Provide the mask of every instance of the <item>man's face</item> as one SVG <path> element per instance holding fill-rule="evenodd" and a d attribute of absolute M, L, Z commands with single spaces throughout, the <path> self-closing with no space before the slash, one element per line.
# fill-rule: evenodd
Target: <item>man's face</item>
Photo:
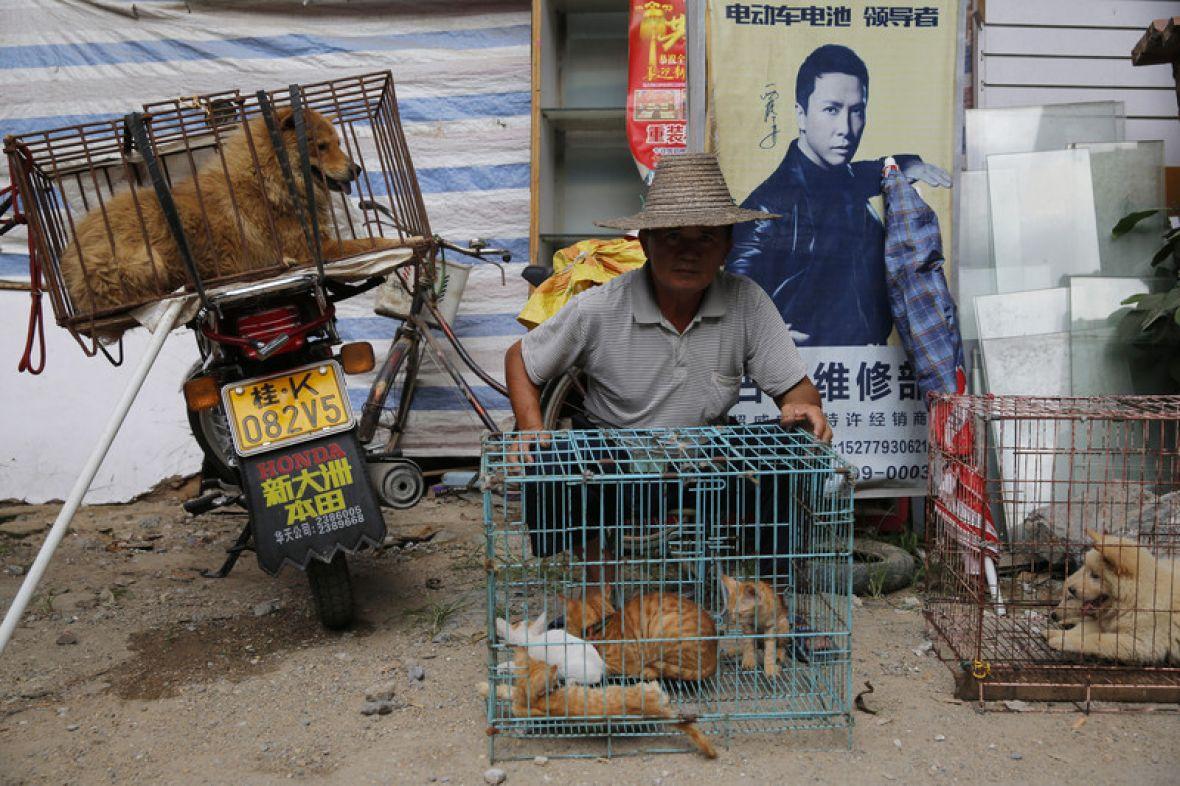
<path fill-rule="evenodd" d="M 640 233 L 640 241 L 646 255 L 656 287 L 670 294 L 685 295 L 703 293 L 713 281 L 723 265 L 732 245 L 730 227 L 690 226 L 686 227 L 645 230 Z"/>
<path fill-rule="evenodd" d="M 799 131 L 799 145 L 806 156 L 816 164 L 825 168 L 845 165 L 851 161 L 857 149 L 864 129 L 867 97 L 860 79 L 851 75 L 838 73 L 826 73 L 816 79 L 815 88 L 809 98 L 807 107 L 795 106 Z"/>

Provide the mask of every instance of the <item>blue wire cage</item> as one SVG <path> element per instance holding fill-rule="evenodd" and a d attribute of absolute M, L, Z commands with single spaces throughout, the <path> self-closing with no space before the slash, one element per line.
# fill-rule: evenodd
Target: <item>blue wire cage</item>
<path fill-rule="evenodd" d="M 526 758 L 537 754 L 581 757 L 685 750 L 687 725 L 711 740 L 796 729 L 841 729 L 851 731 L 852 469 L 829 448 L 807 434 L 768 424 L 738 427 L 509 433 L 485 440 L 482 461 L 487 568 L 488 646 L 487 714 L 490 758 Z"/>

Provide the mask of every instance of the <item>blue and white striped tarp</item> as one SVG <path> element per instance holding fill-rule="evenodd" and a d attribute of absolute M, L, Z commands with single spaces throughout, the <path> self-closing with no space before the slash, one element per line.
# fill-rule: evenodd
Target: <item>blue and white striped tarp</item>
<path fill-rule="evenodd" d="M 474 357 L 501 378 L 503 350 L 523 331 L 512 318 L 527 296 L 519 271 L 526 260 L 529 205 L 529 3 L 361 3 L 359 8 L 303 6 L 296 2 L 233 6 L 169 0 L 122 2 L 118 0 L 6 0 L 0 4 L 0 137 L 122 115 L 148 101 L 235 88 L 244 92 L 384 70 L 393 71 L 404 128 L 433 229 L 458 243 L 479 236 L 515 252 L 504 287 L 492 265 L 477 265 L 466 287 L 457 327 Z M 409 453 L 476 454 L 481 427 L 440 372 L 427 359 L 406 445 Z M 38 383 L 14 370 L 24 339 L 27 294 L 0 291 L 0 398 L 27 397 Z M 344 338 L 372 340 L 380 356 L 389 344 L 397 323 L 373 314 L 371 299 L 358 298 L 341 309 Z M 18 230 L 0 238 L 0 279 L 27 280 L 25 237 Z M 49 368 L 65 366 L 80 380 L 102 359 L 85 359 L 71 342 L 52 335 Z M 29 498 L 23 485 L 33 481 L 0 471 L 0 497 Z M 470 374 L 466 375 L 501 421 L 508 415 L 507 402 Z M 182 402 L 173 391 L 173 400 L 158 402 L 162 418 L 174 413 L 177 440 L 186 438 Z M 132 482 L 130 491 L 111 491 L 109 498 L 127 497 L 163 476 L 195 467 L 166 467 Z M 169 339 L 164 352 L 191 353 L 192 335 L 180 334 Z M 124 429 L 149 428 L 157 439 L 161 422 L 137 423 L 133 417 Z M 0 449 L 0 463 L 15 467 L 17 447 Z M 363 398 L 365 379 L 355 379 L 352 398 Z M 191 463 L 194 453 L 178 444 L 176 452 Z M 0 163 L 0 183 L 8 183 L 6 163 Z M 64 495 L 55 480 L 50 497 Z M 0 414 L 1 429 L 10 415 Z"/>

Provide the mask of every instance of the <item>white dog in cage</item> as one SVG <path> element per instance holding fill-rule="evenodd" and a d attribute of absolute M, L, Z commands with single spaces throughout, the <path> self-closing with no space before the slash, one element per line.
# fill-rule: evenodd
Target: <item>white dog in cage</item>
<path fill-rule="evenodd" d="M 1180 573 L 1174 560 L 1155 557 L 1133 540 L 1087 531 L 1095 546 L 1085 553 L 1082 567 L 1065 579 L 1063 599 L 1050 615 L 1055 622 L 1072 626 L 1064 630 L 1047 630 L 1044 635 L 1050 647 L 1059 651 L 1100 657 L 1127 663 L 1180 665 Z"/>
<path fill-rule="evenodd" d="M 559 676 L 566 682 L 591 685 L 601 682 L 606 671 L 606 664 L 594 646 L 562 629 L 547 630 L 547 615 L 543 612 L 534 622 L 523 620 L 511 626 L 506 620 L 499 618 L 495 620 L 497 636 L 513 645 L 527 648 L 529 657 L 557 667 Z"/>

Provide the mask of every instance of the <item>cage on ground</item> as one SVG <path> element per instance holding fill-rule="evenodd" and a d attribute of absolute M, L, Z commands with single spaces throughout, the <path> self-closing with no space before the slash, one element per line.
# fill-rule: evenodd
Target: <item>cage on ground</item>
<path fill-rule="evenodd" d="M 399 118 L 392 74 L 384 71 L 250 94 L 230 90 L 151 103 L 126 116 L 4 138 L 8 167 L 29 225 L 30 251 L 43 272 L 58 324 L 68 329 L 90 355 L 97 351 L 96 336 L 113 337 L 137 323 L 130 312 L 180 291 L 266 278 L 289 269 L 384 249 L 412 252 L 429 244 L 431 233 Z M 196 269 L 188 269 L 150 170 L 155 168 L 168 192 Z M 291 111 L 295 99 L 306 111 Z"/>
<path fill-rule="evenodd" d="M 488 725 L 492 757 L 590 756 L 684 750 L 699 740 L 800 729 L 851 730 L 852 470 L 829 448 L 803 432 L 763 426 L 511 433 L 485 441 L 482 464 L 488 579 Z"/>
<path fill-rule="evenodd" d="M 931 466 L 927 514 L 927 591 L 924 611 L 939 653 L 955 674 L 959 697 L 983 702 L 1012 699 L 1079 702 L 1083 701 L 1180 701 L 1180 578 L 1172 561 L 1180 555 L 1180 396 L 1122 396 L 1082 398 L 935 396 L 930 422 Z"/>

